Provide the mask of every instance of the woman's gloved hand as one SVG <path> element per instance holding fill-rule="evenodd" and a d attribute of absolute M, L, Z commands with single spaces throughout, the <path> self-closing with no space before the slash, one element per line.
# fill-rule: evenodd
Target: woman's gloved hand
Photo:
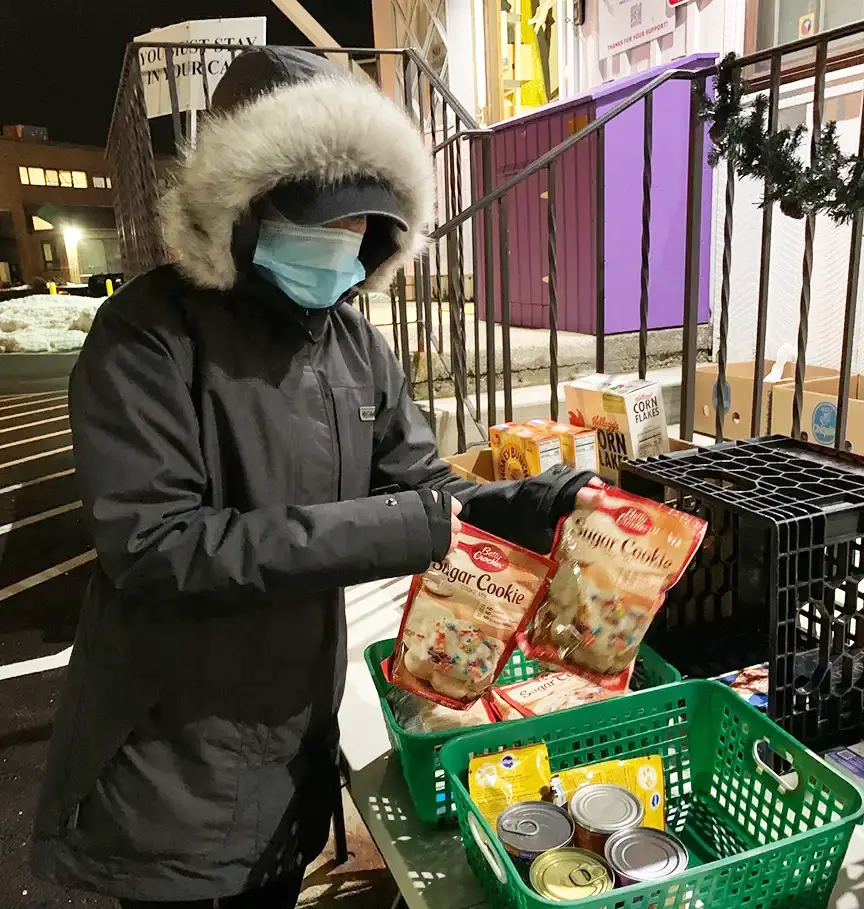
<path fill-rule="evenodd" d="M 557 523 L 574 510 L 578 499 L 589 504 L 596 497 L 600 482 L 592 471 L 577 471 L 565 465 L 559 465 L 538 476 L 508 483 L 494 483 L 474 488 L 467 493 L 463 501 L 464 506 L 461 517 L 465 522 L 538 553 L 547 553 L 551 550 Z"/>

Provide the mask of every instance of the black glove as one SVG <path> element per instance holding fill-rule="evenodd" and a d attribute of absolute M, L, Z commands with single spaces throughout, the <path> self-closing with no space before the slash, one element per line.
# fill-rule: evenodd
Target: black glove
<path fill-rule="evenodd" d="M 420 489 L 418 493 L 427 515 L 432 543 L 432 561 L 442 561 L 450 551 L 452 532 L 452 512 L 451 497 L 449 493 L 442 491 L 437 491 L 437 500 L 431 489 Z"/>
<path fill-rule="evenodd" d="M 555 530 L 559 521 L 574 510 L 577 493 L 596 475 L 590 471 L 578 472 L 565 465 L 558 465 L 539 476 L 509 483 L 494 483 L 477 487 L 464 497 L 460 496 L 464 506 L 459 518 L 463 521 L 532 551 L 545 554 L 551 551 Z"/>

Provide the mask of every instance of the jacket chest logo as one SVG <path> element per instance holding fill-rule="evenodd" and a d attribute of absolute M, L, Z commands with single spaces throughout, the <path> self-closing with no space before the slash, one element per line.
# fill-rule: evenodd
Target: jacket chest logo
<path fill-rule="evenodd" d="M 372 406 L 361 406 L 359 409 L 359 417 L 362 422 L 374 422 L 376 414 L 376 409 L 374 405 Z"/>

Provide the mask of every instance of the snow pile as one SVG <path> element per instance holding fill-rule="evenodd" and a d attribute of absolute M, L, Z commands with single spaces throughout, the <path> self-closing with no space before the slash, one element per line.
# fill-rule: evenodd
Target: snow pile
<path fill-rule="evenodd" d="M 0 352 L 70 352 L 80 349 L 91 326 L 95 313 L 105 298 L 95 298 L 52 295 L 29 295 L 0 304 Z"/>

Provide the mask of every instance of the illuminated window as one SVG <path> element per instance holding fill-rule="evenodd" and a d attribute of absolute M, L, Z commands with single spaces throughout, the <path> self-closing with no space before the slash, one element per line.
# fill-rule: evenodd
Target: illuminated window
<path fill-rule="evenodd" d="M 106 184 L 106 188 L 111 189 L 112 187 L 112 182 L 110 177 L 106 177 L 105 180 Z"/>
<path fill-rule="evenodd" d="M 59 186 L 59 177 L 57 171 L 49 169 L 45 171 L 46 184 L 49 186 Z"/>
<path fill-rule="evenodd" d="M 31 185 L 42 186 L 46 185 L 44 169 L 35 167 L 29 167 L 28 172 L 29 180 Z"/>
<path fill-rule="evenodd" d="M 64 187 L 72 187 L 73 183 L 72 171 L 67 171 L 61 170 L 59 173 L 60 185 Z"/>
<path fill-rule="evenodd" d="M 22 185 L 29 185 L 30 181 L 27 167 L 19 166 L 19 179 Z"/>
<path fill-rule="evenodd" d="M 86 173 L 81 171 L 72 171 L 72 183 L 74 188 L 88 188 L 88 181 Z"/>
<path fill-rule="evenodd" d="M 48 243 L 43 243 L 42 248 L 43 258 L 46 265 L 50 265 L 54 260 L 54 252 L 52 244 Z"/>
<path fill-rule="evenodd" d="M 105 177 L 96 175 L 95 174 L 92 178 L 93 187 L 102 189 L 106 188 Z"/>
<path fill-rule="evenodd" d="M 40 231 L 53 230 L 54 228 L 53 224 L 38 216 L 34 215 L 32 218 L 33 231 Z"/>

